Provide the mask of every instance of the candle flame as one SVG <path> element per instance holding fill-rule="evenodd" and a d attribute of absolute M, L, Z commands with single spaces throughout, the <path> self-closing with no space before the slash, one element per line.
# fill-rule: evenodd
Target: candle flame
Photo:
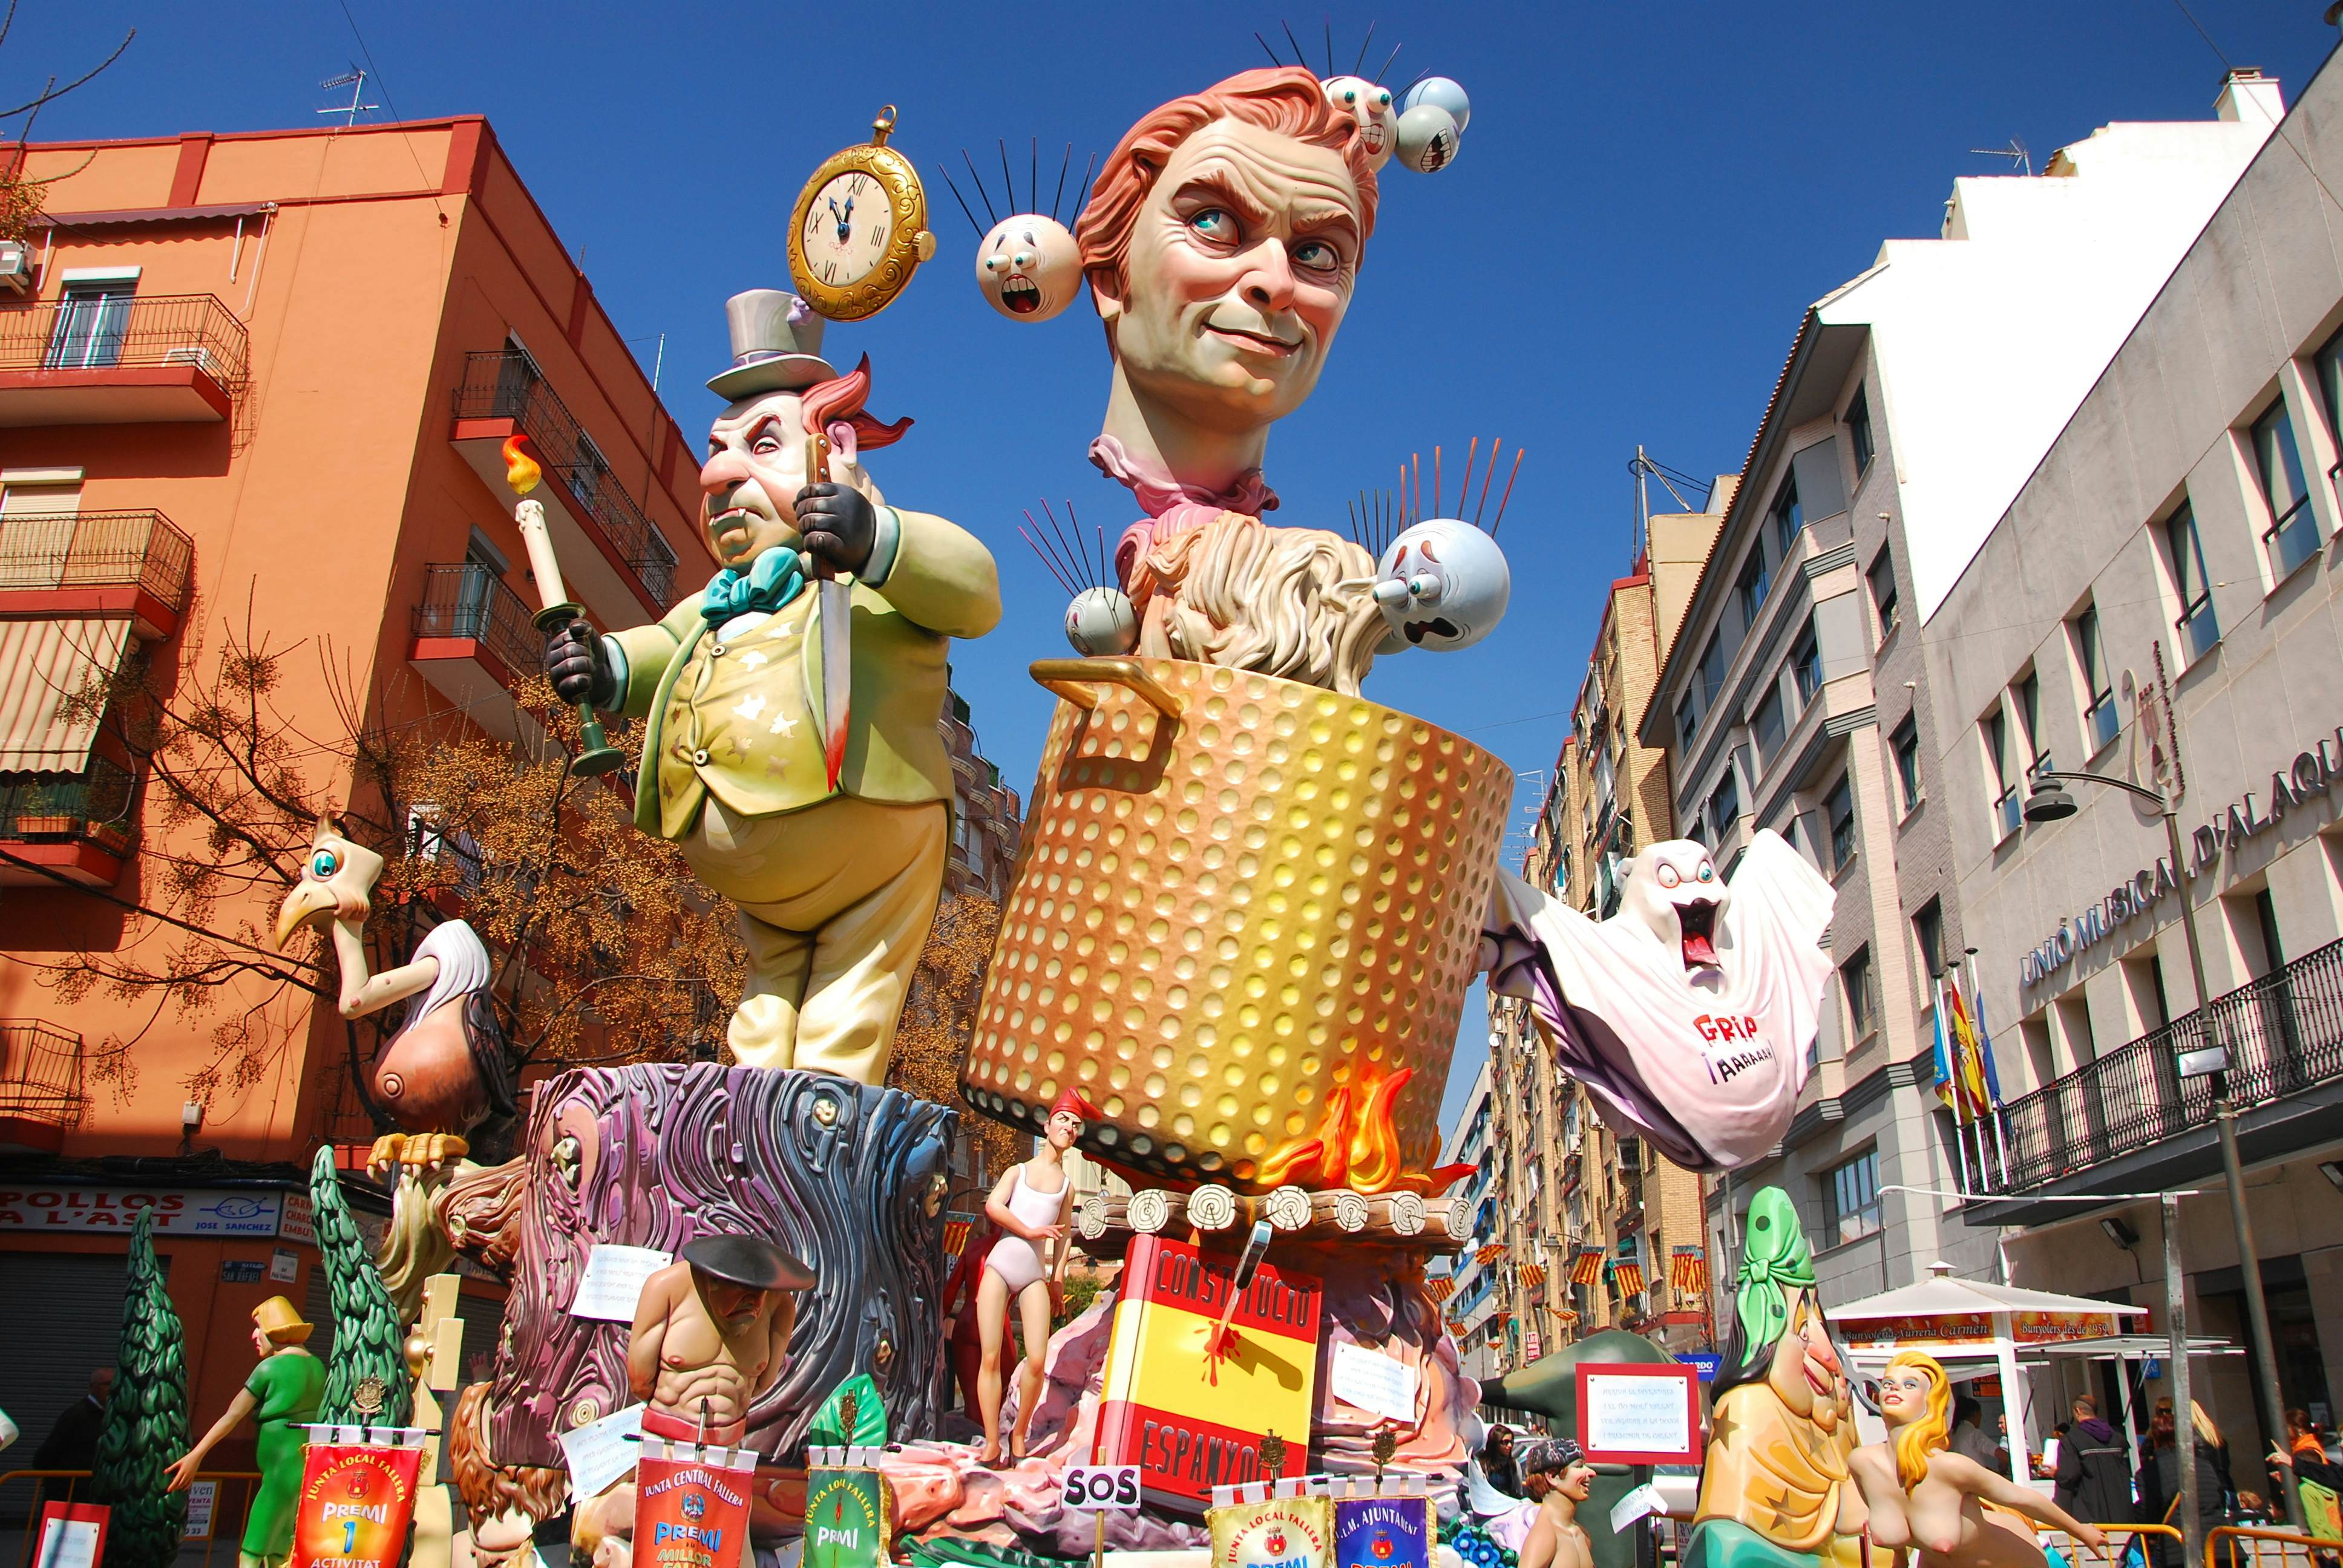
<path fill-rule="evenodd" d="M 516 433 L 502 443 L 501 451 L 506 462 L 508 486 L 518 494 L 525 495 L 535 488 L 541 480 L 541 467 L 524 450 L 526 437 Z"/>

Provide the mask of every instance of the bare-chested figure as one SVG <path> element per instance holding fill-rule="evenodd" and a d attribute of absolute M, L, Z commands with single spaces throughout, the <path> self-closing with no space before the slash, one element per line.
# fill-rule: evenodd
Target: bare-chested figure
<path fill-rule="evenodd" d="M 674 1262 L 652 1274 L 643 1287 L 629 1340 L 628 1367 L 631 1392 L 648 1404 L 642 1426 L 646 1435 L 734 1446 L 745 1437 L 749 1410 L 757 1397 L 779 1380 L 787 1366 L 787 1345 L 797 1311 L 794 1293 L 816 1283 L 807 1266 L 770 1241 L 755 1237 L 705 1236 L 684 1245 Z"/>
<path fill-rule="evenodd" d="M 2034 1535 L 2036 1523 L 2062 1531 L 2095 1552 L 2105 1547 L 2105 1536 L 2094 1524 L 2076 1520 L 2050 1499 L 1947 1448 L 1949 1383 L 1942 1366 L 1924 1352 L 1904 1352 L 1890 1361 L 1880 1380 L 1879 1405 L 1889 1440 L 1860 1449 L 1852 1456 L 1851 1472 L 1868 1506 L 1869 1536 L 1873 1545 L 1888 1549 L 1916 1548 L 1919 1568 L 2044 1568 L 2046 1557 Z"/>

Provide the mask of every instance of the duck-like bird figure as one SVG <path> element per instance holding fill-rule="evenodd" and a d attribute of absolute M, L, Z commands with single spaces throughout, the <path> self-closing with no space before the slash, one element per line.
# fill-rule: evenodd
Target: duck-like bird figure
<path fill-rule="evenodd" d="M 386 1282 L 409 1319 L 419 1303 L 423 1280 L 444 1265 L 453 1252 L 431 1227 L 428 1186 L 470 1171 L 465 1133 L 516 1114 L 511 1055 L 488 990 L 494 965 L 475 930 L 459 919 L 440 923 L 421 940 L 410 962 L 371 975 L 362 936 L 373 890 L 386 865 L 383 858 L 349 839 L 331 818 L 321 816 L 298 881 L 280 906 L 275 937 L 280 951 L 301 926 L 327 920 L 340 973 L 339 1010 L 346 1019 L 361 1018 L 409 997 L 415 998 L 397 1030 L 377 1055 L 370 1070 L 374 1096 L 403 1131 L 378 1138 L 369 1156 L 368 1171 L 378 1177 L 398 1173 L 393 1220 L 380 1263 Z"/>

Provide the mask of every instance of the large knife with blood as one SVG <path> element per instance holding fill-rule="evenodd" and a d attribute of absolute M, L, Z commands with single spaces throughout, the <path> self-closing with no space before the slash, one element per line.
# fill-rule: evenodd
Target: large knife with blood
<path fill-rule="evenodd" d="M 833 793 L 839 789 L 846 749 L 851 696 L 850 588 L 838 578 L 833 564 L 808 552 L 816 588 L 816 616 L 821 678 L 821 720 L 827 785 Z M 830 467 L 835 446 L 843 446 L 842 460 L 850 466 L 857 457 L 853 427 L 841 421 L 809 437 L 808 477 L 840 482 Z"/>

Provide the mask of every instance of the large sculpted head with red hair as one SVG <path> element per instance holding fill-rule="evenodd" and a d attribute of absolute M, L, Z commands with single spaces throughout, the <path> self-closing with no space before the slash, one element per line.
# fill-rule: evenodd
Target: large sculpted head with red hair
<path fill-rule="evenodd" d="M 1375 216 L 1377 185 L 1353 116 L 1332 108 L 1312 72 L 1288 67 L 1249 71 L 1155 109 L 1129 131 L 1105 163 L 1076 229 L 1082 264 L 1117 363 L 1117 400 L 1133 402 L 1159 429 L 1164 417 L 1227 438 L 1258 432 L 1308 397 L 1347 307 Z M 1163 457 L 1177 465 L 1177 439 L 1163 443 Z"/>

